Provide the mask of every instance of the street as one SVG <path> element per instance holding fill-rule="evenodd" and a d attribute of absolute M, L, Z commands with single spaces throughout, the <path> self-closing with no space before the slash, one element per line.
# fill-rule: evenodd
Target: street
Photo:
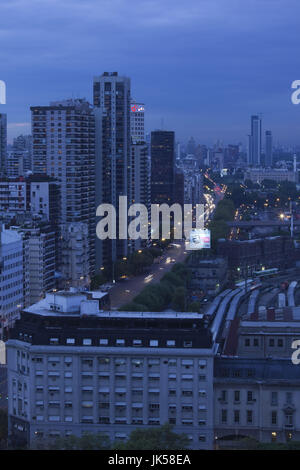
<path fill-rule="evenodd" d="M 146 286 L 152 283 L 157 282 L 169 271 L 170 271 L 175 263 L 182 262 L 184 261 L 186 254 L 184 241 L 175 241 L 170 248 L 166 249 L 161 262 L 153 264 L 149 273 L 140 275 L 126 280 L 120 281 L 113 286 L 109 291 L 111 303 L 111 309 L 117 309 L 124 304 L 129 302 Z"/>

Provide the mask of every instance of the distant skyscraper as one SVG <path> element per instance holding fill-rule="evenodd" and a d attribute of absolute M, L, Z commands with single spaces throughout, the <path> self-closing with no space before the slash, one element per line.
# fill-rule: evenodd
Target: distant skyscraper
<path fill-rule="evenodd" d="M 265 166 L 267 167 L 271 167 L 273 163 L 273 149 L 272 136 L 272 132 L 268 130 L 265 133 Z"/>
<path fill-rule="evenodd" d="M 61 190 L 61 218 L 62 224 L 78 222 L 84 223 L 88 226 L 89 240 L 89 256 L 90 266 L 89 273 L 93 275 L 95 258 L 95 134 L 95 118 L 92 108 L 86 100 L 76 99 L 51 103 L 50 106 L 38 106 L 32 107 L 33 161 L 33 170 L 35 174 L 47 174 L 60 182 Z"/>
<path fill-rule="evenodd" d="M 27 176 L 28 172 L 32 170 L 32 139 L 30 134 L 25 136 L 21 135 L 14 139 L 12 148 L 7 152 L 6 165 L 6 176 L 12 178 L 16 178 L 20 176 Z"/>
<path fill-rule="evenodd" d="M 6 165 L 7 145 L 7 118 L 6 114 L 0 113 L 0 174 L 1 176 L 5 176 L 6 172 Z"/>
<path fill-rule="evenodd" d="M 251 133 L 249 136 L 248 163 L 253 166 L 259 166 L 261 163 L 261 151 L 262 129 L 262 123 L 261 118 L 257 115 L 253 115 L 251 118 Z"/>
<path fill-rule="evenodd" d="M 175 135 L 173 131 L 168 131 L 158 130 L 151 133 L 151 203 L 161 204 L 164 203 L 171 204 L 174 202 L 175 182 Z"/>
<path fill-rule="evenodd" d="M 194 156 L 196 148 L 196 144 L 194 139 L 195 138 L 191 137 L 188 142 L 187 147 L 187 154 L 193 154 Z"/>
<path fill-rule="evenodd" d="M 132 143 L 145 142 L 145 136 L 144 119 L 145 107 L 143 103 L 138 103 L 131 99 L 130 116 L 131 138 Z"/>
<path fill-rule="evenodd" d="M 130 78 L 119 76 L 117 72 L 105 72 L 100 76 L 94 77 L 94 105 L 96 109 L 96 140 L 97 152 L 96 175 L 96 205 L 103 203 L 110 203 L 115 207 L 118 215 L 119 201 L 119 196 L 128 196 L 130 193 L 130 144 L 131 140 L 130 129 Z M 97 264 L 111 265 L 116 259 L 127 256 L 128 246 L 128 240 L 107 240 L 102 243 L 97 241 Z"/>

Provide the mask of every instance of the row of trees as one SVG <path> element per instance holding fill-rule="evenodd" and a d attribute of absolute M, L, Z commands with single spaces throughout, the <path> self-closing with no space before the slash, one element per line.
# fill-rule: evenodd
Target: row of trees
<path fill-rule="evenodd" d="M 211 245 L 212 251 L 216 251 L 217 240 L 220 238 L 227 238 L 229 234 L 230 230 L 229 225 L 228 227 L 227 222 L 234 220 L 235 206 L 232 200 L 228 198 L 224 198 L 223 200 L 219 202 L 215 211 L 213 219 L 210 223 L 208 227 L 211 232 Z"/>
<path fill-rule="evenodd" d="M 189 280 L 190 273 L 188 267 L 183 263 L 177 263 L 171 268 L 173 269 L 162 277 L 159 283 L 148 285 L 130 302 L 122 306 L 119 310 L 126 311 L 156 311 L 156 312 L 165 310 L 169 306 L 175 310 L 180 311 L 185 311 L 186 305 L 186 286 Z"/>
<path fill-rule="evenodd" d="M 235 206 L 238 207 L 243 204 L 248 205 L 253 205 L 258 209 L 263 209 L 267 198 L 270 206 L 284 207 L 288 205 L 290 200 L 299 200 L 300 192 L 298 191 L 295 183 L 287 181 L 278 182 L 271 180 L 264 180 L 260 185 L 253 183 L 249 180 L 246 180 L 244 186 L 238 183 L 230 185 L 228 188 L 228 192 Z"/>
<path fill-rule="evenodd" d="M 174 432 L 169 424 L 164 425 L 156 428 L 138 429 L 131 432 L 129 439 L 124 442 L 117 441 L 112 443 L 105 435 L 101 434 L 84 433 L 82 437 L 78 437 L 73 435 L 62 438 L 57 438 L 48 442 L 44 440 L 37 441 L 34 447 L 36 449 L 63 450 L 187 450 L 189 445 L 188 437 L 184 434 L 178 434 Z"/>

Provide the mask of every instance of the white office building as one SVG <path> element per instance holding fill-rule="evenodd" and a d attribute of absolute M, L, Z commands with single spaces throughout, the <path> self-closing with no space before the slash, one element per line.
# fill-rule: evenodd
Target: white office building
<path fill-rule="evenodd" d="M 45 299 L 24 310 L 7 344 L 8 370 L 8 387 L 9 439 L 13 446 L 17 443 L 34 447 L 57 436 L 80 435 L 85 431 L 105 433 L 112 441 L 128 438 L 132 430 L 158 426 L 168 422 L 174 425 L 174 431 L 180 433 L 184 432 L 189 436 L 191 449 L 211 449 L 213 444 L 213 357 L 214 351 L 209 330 L 203 327 L 202 315 L 194 313 L 151 313 L 103 311 L 99 308 L 99 300 L 91 293 L 80 293 L 73 289 L 67 292 L 48 293 Z"/>

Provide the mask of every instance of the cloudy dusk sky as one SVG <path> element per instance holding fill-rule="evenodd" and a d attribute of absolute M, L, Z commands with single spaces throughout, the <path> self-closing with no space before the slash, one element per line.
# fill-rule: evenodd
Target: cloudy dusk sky
<path fill-rule="evenodd" d="M 132 97 L 146 104 L 146 131 L 160 127 L 163 118 L 165 129 L 175 130 L 178 140 L 184 140 L 193 135 L 198 142 L 210 144 L 220 139 L 227 143 L 245 142 L 249 131 L 251 114 L 262 113 L 264 129 L 272 129 L 275 143 L 300 144 L 300 107 L 291 103 L 291 82 L 300 78 L 299 32 L 300 0 L 56 0 L 0 0 L 0 79 L 5 80 L 7 87 L 7 105 L 0 105 L 0 111 L 8 114 L 9 139 L 17 135 L 30 132 L 30 105 L 47 105 L 52 100 L 74 97 L 84 97 L 92 101 L 92 77 L 106 71 L 116 71 L 131 78 Z"/>

